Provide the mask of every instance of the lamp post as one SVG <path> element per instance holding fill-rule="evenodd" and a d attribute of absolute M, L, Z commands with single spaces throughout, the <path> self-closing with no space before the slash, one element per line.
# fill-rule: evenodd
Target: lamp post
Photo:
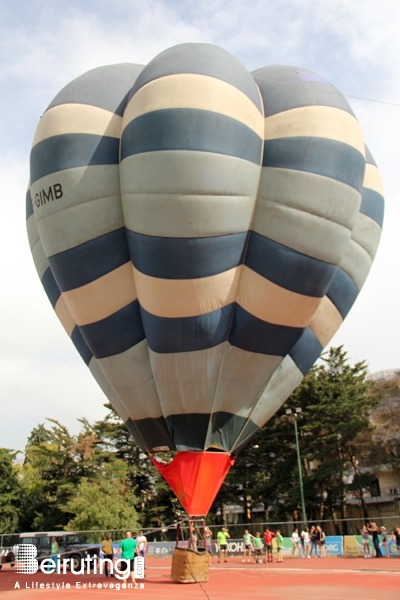
<path fill-rule="evenodd" d="M 303 523 L 306 527 L 307 523 L 304 496 L 303 482 L 301 461 L 299 443 L 298 434 L 297 419 L 302 410 L 300 407 L 296 407 L 294 414 L 291 408 L 285 410 L 286 415 L 293 416 L 294 425 L 295 431 L 295 438 L 297 455 L 298 467 L 299 478 L 300 494 L 301 502 Z"/>

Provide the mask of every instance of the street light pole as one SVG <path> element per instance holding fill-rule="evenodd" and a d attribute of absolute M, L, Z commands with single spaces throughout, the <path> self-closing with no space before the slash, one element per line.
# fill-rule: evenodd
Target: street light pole
<path fill-rule="evenodd" d="M 303 523 L 305 527 L 307 524 L 304 496 L 302 469 L 300 453 L 298 434 L 297 419 L 298 415 L 302 412 L 300 408 L 296 408 L 294 415 L 292 409 L 286 409 L 286 415 L 292 415 L 294 420 L 295 436 L 296 447 L 297 455 L 298 469 L 299 479 L 300 493 L 302 512 Z"/>

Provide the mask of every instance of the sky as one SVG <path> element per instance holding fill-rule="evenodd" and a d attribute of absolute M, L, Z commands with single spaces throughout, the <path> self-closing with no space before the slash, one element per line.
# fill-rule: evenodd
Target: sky
<path fill-rule="evenodd" d="M 399 246 L 400 201 L 399 184 L 400 156 L 400 82 L 398 61 L 400 54 L 400 4 L 394 0 L 255 0 L 251 2 L 240 0 L 84 0 L 0 0 L 0 178 L 2 211 L 0 243 L 0 273 L 2 282 L 0 300 L 0 446 L 22 451 L 33 427 L 49 418 L 57 419 L 75 433 L 79 430 L 78 418 L 85 417 L 92 421 L 103 418 L 105 398 L 58 321 L 39 281 L 30 253 L 25 226 L 25 196 L 29 175 L 30 148 L 39 118 L 58 91 L 72 79 L 97 66 L 122 62 L 145 64 L 166 48 L 183 42 L 204 42 L 221 46 L 239 58 L 249 71 L 272 64 L 293 65 L 315 71 L 345 93 L 363 129 L 366 141 L 381 171 L 385 189 L 386 209 L 381 245 L 367 281 L 348 317 L 332 341 L 333 346 L 344 345 L 352 362 L 365 360 L 371 372 L 400 367 L 400 319 L 397 299 L 400 291 Z"/>

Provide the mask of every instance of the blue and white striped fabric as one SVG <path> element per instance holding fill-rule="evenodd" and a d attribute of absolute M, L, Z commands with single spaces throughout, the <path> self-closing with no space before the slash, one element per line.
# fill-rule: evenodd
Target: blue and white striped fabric
<path fill-rule="evenodd" d="M 383 192 L 379 172 L 365 145 L 361 129 L 345 98 L 334 87 L 312 72 L 294 67 L 271 66 L 250 74 L 238 60 L 220 48 L 204 44 L 184 44 L 166 50 L 145 66 L 126 64 L 102 67 L 80 76 L 59 93 L 43 115 L 36 132 L 31 155 L 31 181 L 27 196 L 27 227 L 36 269 L 58 317 L 97 381 L 144 451 L 166 446 L 175 450 L 220 450 L 234 453 L 272 416 L 316 360 L 346 316 L 366 278 L 379 243 L 383 214 Z"/>

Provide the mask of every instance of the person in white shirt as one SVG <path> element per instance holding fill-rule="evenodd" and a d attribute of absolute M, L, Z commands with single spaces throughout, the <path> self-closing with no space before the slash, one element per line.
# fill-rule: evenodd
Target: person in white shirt
<path fill-rule="evenodd" d="M 296 558 L 296 549 L 298 552 L 299 556 L 303 556 L 301 546 L 300 540 L 297 527 L 293 531 L 292 535 L 293 551 L 293 557 Z"/>
<path fill-rule="evenodd" d="M 301 535 L 303 542 L 303 552 L 304 552 L 303 556 L 310 558 L 311 543 L 309 530 L 310 529 L 306 528 L 302 531 Z"/>
<path fill-rule="evenodd" d="M 136 539 L 139 549 L 140 557 L 141 555 L 144 559 L 147 552 L 148 543 L 147 540 L 146 536 L 144 535 L 142 529 L 140 532 L 139 530 L 139 534 Z"/>

